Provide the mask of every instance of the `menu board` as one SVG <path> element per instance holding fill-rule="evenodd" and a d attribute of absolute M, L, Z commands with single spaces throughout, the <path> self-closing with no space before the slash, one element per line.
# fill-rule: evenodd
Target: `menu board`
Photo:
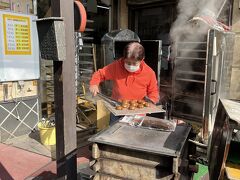
<path fill-rule="evenodd" d="M 17 16 L 13 15 L 3 14 L 3 21 L 4 37 L 5 49 L 5 53 L 6 55 L 15 54 L 19 55 L 22 54 L 31 54 L 31 42 L 30 17 Z"/>
<path fill-rule="evenodd" d="M 40 70 L 39 47 L 37 30 L 36 21 L 37 17 L 33 15 L 28 15 L 0 10 L 0 82 L 39 79 L 40 75 Z"/>

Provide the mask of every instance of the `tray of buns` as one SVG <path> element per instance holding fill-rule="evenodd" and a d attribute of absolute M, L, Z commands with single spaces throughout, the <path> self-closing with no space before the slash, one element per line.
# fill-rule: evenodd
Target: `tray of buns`
<path fill-rule="evenodd" d="M 165 112 L 165 110 L 163 110 L 161 105 L 157 106 L 155 104 L 141 100 L 124 100 L 118 103 L 120 104 L 115 106 L 105 101 L 104 101 L 106 108 L 110 111 L 116 116 L 129 115 L 141 114 L 145 114 L 156 113 Z"/>

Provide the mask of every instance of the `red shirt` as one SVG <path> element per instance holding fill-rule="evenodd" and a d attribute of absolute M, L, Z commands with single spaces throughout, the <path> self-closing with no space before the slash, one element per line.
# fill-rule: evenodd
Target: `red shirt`
<path fill-rule="evenodd" d="M 124 61 L 123 59 L 119 59 L 117 60 L 94 73 L 90 82 L 90 85 L 99 85 L 100 82 L 107 80 L 113 80 L 112 98 L 116 100 L 138 100 L 142 99 L 146 96 L 150 98 L 154 103 L 158 102 L 159 98 L 159 94 L 157 82 L 156 78 L 155 73 L 144 61 L 141 62 L 139 70 L 135 72 L 129 72 L 125 69 L 124 65 Z"/>

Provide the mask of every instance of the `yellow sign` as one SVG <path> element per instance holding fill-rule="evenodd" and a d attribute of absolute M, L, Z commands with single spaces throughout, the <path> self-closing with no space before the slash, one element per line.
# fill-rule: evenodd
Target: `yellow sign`
<path fill-rule="evenodd" d="M 8 55 L 31 55 L 32 53 L 31 44 L 31 40 L 30 21 L 30 17 L 26 17 L 22 16 L 14 15 L 3 14 L 3 22 L 4 36 L 5 54 Z"/>

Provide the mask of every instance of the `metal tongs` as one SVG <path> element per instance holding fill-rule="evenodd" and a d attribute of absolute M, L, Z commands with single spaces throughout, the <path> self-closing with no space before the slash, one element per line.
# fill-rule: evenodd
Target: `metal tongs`
<path fill-rule="evenodd" d="M 119 105 L 121 105 L 120 102 L 117 101 L 112 99 L 112 98 L 109 97 L 101 93 L 96 94 L 102 99 L 110 104 L 115 107 Z"/>

